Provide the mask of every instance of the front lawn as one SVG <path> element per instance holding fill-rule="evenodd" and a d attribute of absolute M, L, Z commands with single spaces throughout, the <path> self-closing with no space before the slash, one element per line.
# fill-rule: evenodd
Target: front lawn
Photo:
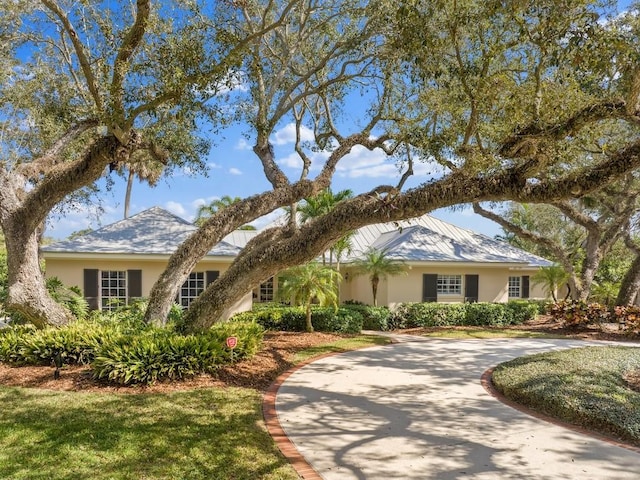
<path fill-rule="evenodd" d="M 640 368 L 640 349 L 633 347 L 588 347 L 550 352 L 519 358 L 499 365 L 493 373 L 493 382 L 497 389 L 510 399 L 544 413 L 571 423 L 620 438 L 640 446 L 640 393 L 637 389 L 637 373 Z"/>
<path fill-rule="evenodd" d="M 282 456 L 264 427 L 261 411 L 262 387 L 295 362 L 294 355 L 304 358 L 328 351 L 341 351 L 388 342 L 378 337 L 355 337 L 343 339 L 334 335 L 318 334 L 307 336 L 303 334 L 271 335 L 266 340 L 265 348 L 255 357 L 227 368 L 224 376 L 218 382 L 224 381 L 226 386 L 171 391 L 170 385 L 161 385 L 160 393 L 144 393 L 155 389 L 124 389 L 127 393 L 101 392 L 97 386 L 89 384 L 90 392 L 74 392 L 4 386 L 0 388 L 0 477 L 14 480 L 99 479 L 119 480 L 124 479 L 183 479 L 286 480 L 299 478 L 294 470 Z M 36 367 L 42 369 L 43 383 L 51 385 L 51 367 Z M 254 384 L 255 376 L 260 378 L 257 389 Z M 3 370 L 18 373 L 21 368 Z M 236 375 L 231 371 L 234 366 L 240 374 Z M 37 376 L 29 375 L 32 383 Z"/>

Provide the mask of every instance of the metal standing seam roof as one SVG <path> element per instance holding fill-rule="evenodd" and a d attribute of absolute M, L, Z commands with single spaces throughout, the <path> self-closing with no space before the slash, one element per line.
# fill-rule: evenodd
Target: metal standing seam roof
<path fill-rule="evenodd" d="M 365 226 L 356 231 L 352 239 L 352 254 L 343 260 L 346 263 L 360 257 L 370 248 L 385 250 L 391 258 L 408 261 L 423 262 L 468 262 L 491 263 L 511 263 L 535 267 L 552 265 L 550 261 L 512 246 L 506 243 L 472 231 L 461 228 L 427 214 L 410 220 Z"/>
<path fill-rule="evenodd" d="M 352 238 L 352 254 L 342 260 L 346 263 L 362 256 L 369 248 L 385 249 L 392 258 L 418 262 L 460 262 L 505 263 L 536 267 L 552 264 L 547 260 L 481 234 L 459 227 L 426 214 L 420 217 L 404 221 L 370 225 L 358 229 Z M 137 214 L 74 239 L 58 242 L 42 247 L 43 252 L 107 254 L 150 254 L 171 255 L 183 241 L 197 229 L 195 225 L 159 207 L 154 207 Z M 228 235 L 209 252 L 208 256 L 235 257 L 259 231 L 236 230 Z"/>
<path fill-rule="evenodd" d="M 58 242 L 42 247 L 42 252 L 71 253 L 140 254 L 150 254 L 171 255 L 183 241 L 197 229 L 195 225 L 159 207 L 154 207 L 127 218 L 74 239 Z M 212 248 L 208 255 L 230 257 L 236 256 L 256 232 L 252 231 L 235 231 L 226 236 L 223 240 Z"/>

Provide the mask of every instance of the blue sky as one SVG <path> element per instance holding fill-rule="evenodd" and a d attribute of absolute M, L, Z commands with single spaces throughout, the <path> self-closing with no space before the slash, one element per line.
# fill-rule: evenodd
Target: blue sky
<path fill-rule="evenodd" d="M 136 181 L 132 193 L 130 214 L 134 214 L 154 206 L 160 206 L 189 221 L 194 219 L 199 206 L 226 195 L 244 197 L 264 191 L 270 187 L 264 176 L 258 159 L 251 149 L 252 142 L 243 134 L 249 133 L 246 126 L 234 125 L 223 130 L 212 139 L 214 144 L 207 159 L 208 176 L 195 176 L 184 170 L 176 170 L 171 177 L 162 179 L 157 186 L 152 188 L 145 184 Z M 348 188 L 357 194 L 368 190 L 377 185 L 397 182 L 400 176 L 393 159 L 388 158 L 380 151 L 371 152 L 361 148 L 356 148 L 340 162 L 332 187 L 336 191 Z M 98 216 L 96 208 L 84 207 L 77 211 L 70 211 L 63 216 L 52 217 L 47 226 L 46 235 L 58 239 L 66 238 L 72 232 L 87 228 L 94 229 L 121 220 L 123 216 L 126 179 L 111 173 L 114 184 L 110 192 L 105 192 L 101 195 L 103 212 Z M 297 178 L 300 162 L 294 150 L 295 134 L 293 124 L 284 123 L 271 138 L 279 164 L 291 178 Z M 498 225 L 475 214 L 468 208 L 458 208 L 454 211 L 446 209 L 430 212 L 435 216 L 459 226 L 493 237 L 502 232 Z M 419 163 L 414 169 L 416 174 L 407 186 L 413 186 L 423 182 L 429 178 L 427 166 Z M 270 216 L 253 223 L 258 227 L 270 222 L 280 211 Z M 619 1 L 620 10 L 626 8 L 630 1 Z"/>
<path fill-rule="evenodd" d="M 225 129 L 214 139 L 215 143 L 207 159 L 208 177 L 195 176 L 184 170 L 176 170 L 171 177 L 162 179 L 155 188 L 136 180 L 133 187 L 130 211 L 131 215 L 154 206 L 160 206 L 187 220 L 194 220 L 199 206 L 226 195 L 244 197 L 269 189 L 269 183 L 265 180 L 260 162 L 251 149 L 252 143 L 245 138 L 246 128 L 239 125 Z M 335 192 L 347 188 L 357 193 L 367 191 L 377 185 L 395 183 L 400 179 L 400 175 L 393 159 L 388 158 L 381 150 L 371 151 L 357 147 L 339 163 L 332 187 Z M 89 207 L 69 212 L 63 217 L 54 217 L 48 223 L 46 235 L 58 239 L 63 239 L 73 232 L 86 228 L 97 228 L 123 219 L 126 179 L 114 173 L 110 176 L 115 183 L 110 192 L 101 193 L 103 213 L 97 216 L 97 208 Z M 293 124 L 284 124 L 271 138 L 278 163 L 291 178 L 295 178 L 299 173 L 300 162 L 294 150 L 295 133 Z M 500 233 L 500 229 L 496 224 L 476 215 L 468 208 L 460 211 L 439 210 L 431 213 L 437 217 L 490 236 Z M 419 164 L 414 167 L 415 177 L 407 185 L 414 186 L 430 178 L 427 171 L 432 165 Z M 275 213 L 254 223 L 258 228 L 282 213 Z M 321 161 L 322 154 L 315 154 Z"/>

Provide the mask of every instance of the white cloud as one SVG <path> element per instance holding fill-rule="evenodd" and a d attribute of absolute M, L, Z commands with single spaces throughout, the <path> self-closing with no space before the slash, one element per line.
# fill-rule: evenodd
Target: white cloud
<path fill-rule="evenodd" d="M 207 162 L 207 167 L 211 170 L 215 169 L 219 169 L 223 167 L 222 166 L 214 162 L 209 162 L 208 164 Z"/>
<path fill-rule="evenodd" d="M 242 171 L 236 168 L 233 167 L 229 169 L 229 173 L 233 175 L 242 175 Z"/>
<path fill-rule="evenodd" d="M 355 146 L 350 153 L 341 160 L 336 169 L 339 176 L 349 178 L 399 178 L 405 170 L 406 166 L 402 165 L 398 166 L 397 159 L 387 156 L 381 149 L 369 150 L 361 146 Z M 436 167 L 431 163 L 420 162 L 416 161 L 413 166 L 414 176 L 427 175 L 435 175 L 440 169 Z"/>
<path fill-rule="evenodd" d="M 174 201 L 169 201 L 165 203 L 165 208 L 172 213 L 183 218 L 187 218 L 187 211 L 182 204 Z"/>
<path fill-rule="evenodd" d="M 244 138 L 240 138 L 234 147 L 235 150 L 245 150 L 249 151 L 253 149 L 250 143 Z"/>
<path fill-rule="evenodd" d="M 282 145 L 291 144 L 295 143 L 296 137 L 296 128 L 295 123 L 289 123 L 279 130 L 275 132 L 270 141 L 275 145 Z M 303 125 L 300 130 L 301 140 L 304 141 L 314 141 L 314 136 L 313 131 Z"/>
<path fill-rule="evenodd" d="M 323 166 L 330 155 L 330 152 L 320 151 L 322 152 L 307 152 L 308 157 L 311 159 L 311 170 L 319 170 Z M 277 163 L 282 166 L 294 169 L 300 169 L 303 165 L 302 160 L 297 153 L 293 152 L 288 155 L 278 160 Z"/>
<path fill-rule="evenodd" d="M 204 205 L 209 205 L 212 201 L 217 200 L 221 197 L 218 196 L 209 196 L 211 197 L 204 198 L 200 198 L 196 199 L 191 202 L 191 208 L 196 210 L 200 207 Z"/>

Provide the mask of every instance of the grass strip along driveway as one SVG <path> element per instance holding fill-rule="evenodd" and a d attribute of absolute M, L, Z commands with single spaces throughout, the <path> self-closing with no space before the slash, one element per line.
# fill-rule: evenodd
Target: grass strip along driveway
<path fill-rule="evenodd" d="M 164 393 L 140 394 L 67 392 L 2 386 L 0 392 L 0 478 L 16 480 L 59 479 L 192 479 L 262 479 L 285 480 L 299 478 L 294 470 L 282 456 L 264 428 L 261 411 L 262 393 L 259 389 L 231 387 L 199 389 Z M 388 342 L 376 337 L 354 337 L 316 347 L 308 353 L 299 352 L 299 358 L 334 351 L 344 351 Z"/>
<path fill-rule="evenodd" d="M 493 371 L 493 382 L 497 389 L 511 400 L 556 418 L 621 439 L 640 447 L 640 393 L 637 389 L 640 370 L 640 349 L 636 347 L 604 346 L 550 352 L 519 358 L 502 364 Z"/>

